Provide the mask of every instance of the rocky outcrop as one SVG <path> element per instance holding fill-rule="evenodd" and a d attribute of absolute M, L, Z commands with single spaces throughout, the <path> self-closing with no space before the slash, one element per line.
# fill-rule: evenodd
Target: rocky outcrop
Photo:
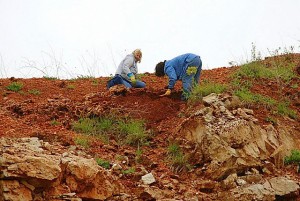
<path fill-rule="evenodd" d="M 288 179 L 284 177 L 275 177 L 266 181 L 262 184 L 253 184 L 239 188 L 236 188 L 232 190 L 231 191 L 235 198 L 236 199 L 243 201 L 244 200 L 269 200 L 271 201 L 276 199 L 276 196 L 279 200 L 279 198 L 283 198 L 284 195 L 287 199 L 285 200 L 288 200 L 288 198 L 295 197 L 299 196 L 299 185 L 294 181 Z"/>
<path fill-rule="evenodd" d="M 194 162 L 198 164 L 202 164 L 206 176 L 214 180 L 223 180 L 229 175 L 235 173 L 242 175 L 253 167 L 260 171 L 272 168 L 272 164 L 280 167 L 283 163 L 283 156 L 287 155 L 291 149 L 297 148 L 289 130 L 285 127 L 279 125 L 277 129 L 270 125 L 261 126 L 257 124 L 252 110 L 244 108 L 238 108 L 238 98 L 227 95 L 220 95 L 212 94 L 203 98 L 205 107 L 196 112 L 181 125 L 180 133 L 185 137 L 186 142 L 186 147 L 190 148 L 194 150 L 193 155 Z"/>
<path fill-rule="evenodd" d="M 81 152 L 76 152 L 71 150 L 67 150 L 63 147 L 59 145 L 52 145 L 37 138 L 26 138 L 14 139 L 0 138 L 0 151 L 1 155 L 0 160 L 0 200 L 20 200 L 24 201 L 35 200 L 61 200 L 69 198 L 75 200 L 87 199 L 98 200 L 104 200 L 116 194 L 120 194 L 125 188 L 116 180 L 115 176 L 111 175 L 108 171 L 99 166 L 93 158 Z"/>

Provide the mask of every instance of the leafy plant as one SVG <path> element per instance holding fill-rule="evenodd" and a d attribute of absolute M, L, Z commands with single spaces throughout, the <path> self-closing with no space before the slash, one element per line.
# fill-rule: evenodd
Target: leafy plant
<path fill-rule="evenodd" d="M 23 87 L 23 83 L 19 82 L 12 82 L 11 84 L 6 87 L 6 89 L 10 90 L 11 91 L 17 92 L 21 90 Z"/>
<path fill-rule="evenodd" d="M 95 159 L 98 165 L 106 169 L 110 169 L 110 162 L 106 160 L 104 160 L 100 158 L 97 158 Z"/>
<path fill-rule="evenodd" d="M 196 74 L 198 69 L 196 66 L 191 66 L 187 68 L 186 73 L 188 75 Z"/>
<path fill-rule="evenodd" d="M 131 167 L 131 168 L 124 170 L 122 170 L 122 174 L 125 174 L 126 175 L 135 173 L 135 168 Z"/>
<path fill-rule="evenodd" d="M 292 150 L 290 155 L 285 157 L 284 162 L 285 164 L 298 163 L 300 162 L 300 151 L 298 150 Z"/>

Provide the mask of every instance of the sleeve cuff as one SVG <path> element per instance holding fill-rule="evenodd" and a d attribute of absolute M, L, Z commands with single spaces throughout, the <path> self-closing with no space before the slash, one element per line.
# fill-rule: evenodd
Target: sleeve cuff
<path fill-rule="evenodd" d="M 133 73 L 128 73 L 127 76 L 129 77 L 133 76 Z"/>

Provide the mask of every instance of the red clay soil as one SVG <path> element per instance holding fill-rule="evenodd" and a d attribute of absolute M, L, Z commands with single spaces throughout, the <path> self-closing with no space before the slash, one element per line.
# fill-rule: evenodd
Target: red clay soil
<path fill-rule="evenodd" d="M 57 136 L 64 135 L 74 135 L 68 126 L 63 126 L 71 123 L 66 120 L 73 120 L 74 116 L 73 111 L 68 111 L 71 107 L 67 107 L 82 103 L 86 97 L 92 94 L 96 94 L 92 101 L 94 106 L 104 104 L 119 111 L 125 116 L 147 120 L 147 128 L 154 128 L 163 122 L 173 119 L 172 121 L 164 125 L 166 131 L 171 126 L 176 125 L 177 114 L 186 108 L 186 103 L 180 100 L 181 90 L 181 82 L 177 83 L 174 91 L 170 97 L 160 97 L 159 95 L 164 93 L 167 82 L 167 78 L 160 78 L 147 73 L 141 79 L 147 83 L 147 89 L 132 89 L 126 95 L 114 96 L 101 96 L 101 93 L 107 92 L 106 83 L 109 78 L 103 77 L 92 79 L 62 80 L 52 80 L 41 78 L 22 79 L 20 78 L 0 79 L 0 88 L 2 95 L 0 102 L 0 136 L 12 136 L 16 137 L 36 135 L 40 133 L 52 133 Z M 233 68 L 220 68 L 212 70 L 202 70 L 201 80 L 211 80 L 226 83 L 228 78 L 226 77 Z M 6 89 L 11 82 L 20 82 L 24 84 L 21 92 L 13 92 Z M 65 125 L 55 126 L 51 125 L 52 120 L 60 121 Z M 30 90 L 36 90 L 41 93 L 37 95 L 29 93 Z"/>
<path fill-rule="evenodd" d="M 158 175 L 174 175 L 164 160 L 168 144 L 168 140 L 174 136 L 173 130 L 184 118 L 182 114 L 186 112 L 189 108 L 186 102 L 180 101 L 181 87 L 181 82 L 177 83 L 174 91 L 170 97 L 160 97 L 159 95 L 164 93 L 164 88 L 167 83 L 167 79 L 157 77 L 149 73 L 140 78 L 147 83 L 146 89 L 133 89 L 124 95 L 105 96 L 103 94 L 107 93 L 106 84 L 109 78 L 103 77 L 92 79 L 60 80 L 51 80 L 43 78 L 22 79 L 20 78 L 0 79 L 0 91 L 2 96 L 0 99 L 0 137 L 14 137 L 37 136 L 44 140 L 53 142 L 57 141 L 67 145 L 74 144 L 74 137 L 78 135 L 70 128 L 73 121 L 78 119 L 79 115 L 76 112 L 78 107 L 83 107 L 88 97 L 92 97 L 88 107 L 101 107 L 105 113 L 106 108 L 115 109 L 117 115 L 126 116 L 145 120 L 147 129 L 152 129 L 154 134 L 149 145 L 143 153 L 143 165 L 150 169 L 154 168 Z M 291 86 L 298 86 L 298 88 L 278 89 L 278 83 L 272 82 L 260 82 L 255 84 L 252 90 L 269 96 L 276 99 L 283 96 L 295 96 L 295 100 L 291 103 L 291 107 L 300 115 L 300 102 L 299 98 L 300 88 L 299 80 L 295 80 L 290 83 Z M 95 139 L 88 151 L 94 155 L 100 155 L 104 158 L 111 159 L 117 154 L 124 155 L 125 152 L 130 158 L 134 157 L 136 149 L 129 146 L 119 146 L 115 144 L 108 146 L 100 141 Z M 203 70 L 201 76 L 201 81 L 207 80 L 220 83 L 227 84 L 230 82 L 230 75 L 237 67 L 224 68 L 224 67 L 211 70 Z M 255 117 L 259 119 L 260 124 L 266 124 L 266 116 L 271 112 L 266 108 L 253 107 Z M 18 81 L 24 84 L 21 92 L 11 92 L 6 88 L 10 83 Z M 300 128 L 300 124 L 299 120 L 288 121 L 295 129 Z M 37 95 L 29 93 L 30 90 L 37 90 L 41 93 Z M 60 123 L 57 125 L 53 125 L 53 120 Z M 194 176 L 188 175 L 187 182 Z M 123 181 L 134 185 L 130 180 Z M 284 121 L 286 117 L 278 117 Z M 181 180 L 185 182 L 183 173 Z"/>

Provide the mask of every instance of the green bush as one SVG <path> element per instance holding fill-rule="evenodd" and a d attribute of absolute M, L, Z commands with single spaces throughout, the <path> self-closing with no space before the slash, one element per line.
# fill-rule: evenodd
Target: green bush
<path fill-rule="evenodd" d="M 300 162 L 300 151 L 298 150 L 292 150 L 290 155 L 285 157 L 284 162 L 285 164 L 298 163 Z"/>
<path fill-rule="evenodd" d="M 11 84 L 6 87 L 6 89 L 10 90 L 11 91 L 17 92 L 21 90 L 23 87 L 23 83 L 19 82 L 12 82 Z"/>

